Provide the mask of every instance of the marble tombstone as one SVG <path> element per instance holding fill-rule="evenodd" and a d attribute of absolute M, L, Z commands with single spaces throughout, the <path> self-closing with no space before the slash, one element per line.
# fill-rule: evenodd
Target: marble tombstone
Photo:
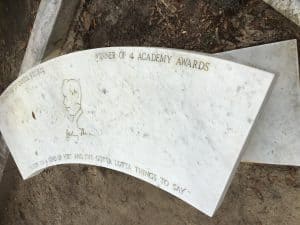
<path fill-rule="evenodd" d="M 0 97 L 0 129 L 23 178 L 29 178 L 47 167 L 61 164 L 78 163 L 102 166 L 126 173 L 148 182 L 182 199 L 211 217 L 220 204 L 229 185 L 246 143 L 263 104 L 267 97 L 273 82 L 274 74 L 218 58 L 191 52 L 158 48 L 116 47 L 84 51 L 62 56 L 39 65 L 20 76 Z"/>

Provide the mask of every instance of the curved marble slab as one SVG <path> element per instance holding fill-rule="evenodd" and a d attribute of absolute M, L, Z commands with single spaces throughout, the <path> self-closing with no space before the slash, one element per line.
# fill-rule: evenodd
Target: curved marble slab
<path fill-rule="evenodd" d="M 117 47 L 83 51 L 60 57 L 37 66 L 20 76 L 0 97 L 0 127 L 7 144 L 23 178 L 28 178 L 47 167 L 60 164 L 79 163 L 106 167 L 129 174 L 152 184 L 182 199 L 211 217 L 222 200 L 238 163 L 245 143 L 271 85 L 274 75 L 260 70 L 228 61 L 196 53 L 156 48 Z"/>

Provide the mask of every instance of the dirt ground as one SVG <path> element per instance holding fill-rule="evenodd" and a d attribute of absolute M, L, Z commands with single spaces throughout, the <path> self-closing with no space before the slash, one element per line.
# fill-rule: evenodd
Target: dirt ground
<path fill-rule="evenodd" d="M 92 224 L 115 225 L 143 224 L 230 225 L 300 225 L 300 168 L 292 167 L 248 164 L 242 163 L 239 167 L 224 201 L 221 207 L 213 218 L 208 217 L 182 201 L 140 180 L 108 169 L 88 166 L 68 165 L 50 168 L 33 178 L 23 182 L 17 172 L 10 190 L 4 208 L 0 213 L 0 225 L 69 225 L 73 224 L 88 225 Z M 75 19 L 62 52 L 69 52 L 85 49 L 108 46 L 153 46 L 189 49 L 213 53 L 228 50 L 295 38 L 300 40 L 300 29 L 260 0 L 241 1 L 232 8 L 220 8 L 218 4 L 213 4 L 209 1 L 201 0 L 157 0 L 153 1 L 139 0 L 83 0 L 79 8 L 78 17 Z M 0 87 L 7 86 L 6 74 L 2 72 Z"/>
<path fill-rule="evenodd" d="M 29 37 L 32 26 L 37 9 L 39 0 L 0 0 L 0 75 L 0 93 L 15 79 L 18 74 L 19 69 L 26 49 L 27 41 Z"/>

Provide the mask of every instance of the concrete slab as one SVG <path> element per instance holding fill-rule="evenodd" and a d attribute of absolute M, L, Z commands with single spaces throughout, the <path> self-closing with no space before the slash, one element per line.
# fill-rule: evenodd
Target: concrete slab
<path fill-rule="evenodd" d="M 247 162 L 282 165 L 300 166 L 300 96 L 299 73 L 299 65 L 296 40 L 289 40 L 280 42 L 236 50 L 217 54 L 223 58 L 231 60 L 261 69 L 275 73 L 277 77 L 269 99 L 268 100 L 259 119 L 244 155 L 242 161 Z"/>

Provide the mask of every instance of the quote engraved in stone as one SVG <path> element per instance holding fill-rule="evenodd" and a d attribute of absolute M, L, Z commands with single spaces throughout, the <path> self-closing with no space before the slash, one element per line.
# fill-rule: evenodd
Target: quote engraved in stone
<path fill-rule="evenodd" d="M 90 50 L 63 56 L 39 65 L 19 77 L 0 97 L 0 128 L 23 178 L 29 178 L 45 168 L 59 164 L 78 163 L 102 166 L 126 173 L 148 182 L 182 199 L 208 215 L 212 216 L 222 200 L 228 187 L 234 171 L 239 162 L 243 147 L 271 86 L 274 75 L 267 72 L 221 59 L 195 53 L 156 48 L 121 47 Z"/>

